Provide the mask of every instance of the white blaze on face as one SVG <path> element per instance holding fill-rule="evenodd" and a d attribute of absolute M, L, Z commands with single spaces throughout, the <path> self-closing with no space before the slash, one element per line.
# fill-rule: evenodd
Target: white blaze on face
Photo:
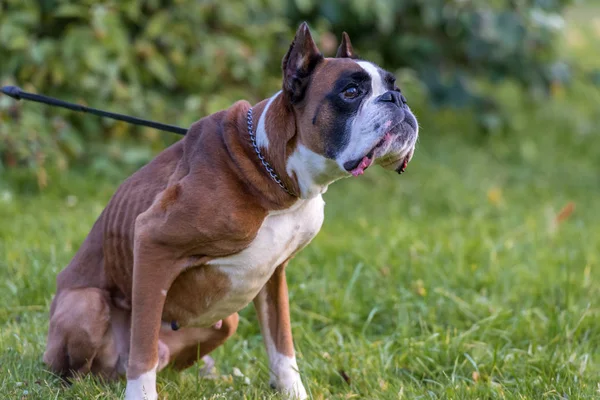
<path fill-rule="evenodd" d="M 350 134 L 349 143 L 342 153 L 337 157 L 337 163 L 343 169 L 346 162 L 357 160 L 365 156 L 381 139 L 385 133 L 383 128 L 391 124 L 391 119 L 385 109 L 385 108 L 375 102 L 378 97 L 388 91 L 386 88 L 378 67 L 369 62 L 363 61 L 358 61 L 357 64 L 368 73 L 371 79 L 371 92 L 368 97 L 364 99 L 357 116 L 349 121 Z"/>
<path fill-rule="evenodd" d="M 384 84 L 380 73 L 376 66 L 369 62 L 364 61 L 360 61 L 356 63 L 361 66 L 371 77 L 371 87 L 372 91 L 371 95 L 368 100 L 370 100 L 381 95 L 387 91 Z"/>

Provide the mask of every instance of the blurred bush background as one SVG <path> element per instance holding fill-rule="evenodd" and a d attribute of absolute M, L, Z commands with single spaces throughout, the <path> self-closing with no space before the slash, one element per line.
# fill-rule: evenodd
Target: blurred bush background
<path fill-rule="evenodd" d="M 300 21 L 308 21 L 323 53 L 333 56 L 342 31 L 348 31 L 358 54 L 398 73 L 414 109 L 436 116 L 435 110 L 460 109 L 468 112 L 465 131 L 474 128 L 479 135 L 504 134 L 514 128 L 510 105 L 501 102 L 498 85 L 511 86 L 523 102 L 544 102 L 571 81 L 574 70 L 597 84 L 600 77 L 591 70 L 578 70 L 557 52 L 557 38 L 564 26 L 563 13 L 572 0 L 423 1 L 419 0 L 232 0 L 224 7 L 222 1 L 168 0 L 97 1 L 93 0 L 5 0 L 0 3 L 0 83 L 19 85 L 25 90 L 184 127 L 244 97 L 252 102 L 269 96 L 280 87 L 280 62 Z M 45 185 L 48 171 L 83 164 L 104 172 L 118 171 L 121 164 L 140 165 L 177 136 L 30 103 L 17 103 L 6 97 L 0 99 L 0 169 L 22 169 L 25 182 L 35 176 L 40 187 Z"/>

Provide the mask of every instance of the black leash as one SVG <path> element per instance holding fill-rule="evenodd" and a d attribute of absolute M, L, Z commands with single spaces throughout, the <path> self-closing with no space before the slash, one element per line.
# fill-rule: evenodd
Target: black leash
<path fill-rule="evenodd" d="M 187 129 L 171 125 L 159 123 L 121 114 L 104 111 L 93 108 L 64 101 L 50 97 L 26 92 L 15 86 L 3 86 L 0 91 L 4 94 L 9 96 L 17 100 L 23 99 L 77 111 L 93 114 L 98 116 L 111 118 L 133 124 L 145 126 L 182 135 L 187 134 Z"/>

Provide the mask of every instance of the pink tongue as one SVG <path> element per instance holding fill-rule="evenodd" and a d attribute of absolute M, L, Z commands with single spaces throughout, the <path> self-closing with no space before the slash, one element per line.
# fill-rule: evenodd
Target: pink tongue
<path fill-rule="evenodd" d="M 356 177 L 363 174 L 366 169 L 371 165 L 372 161 L 369 157 L 365 156 L 356 168 L 350 171 L 352 175 Z"/>

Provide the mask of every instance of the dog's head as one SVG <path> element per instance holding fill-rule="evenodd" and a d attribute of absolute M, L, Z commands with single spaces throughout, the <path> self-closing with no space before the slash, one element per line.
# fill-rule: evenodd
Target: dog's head
<path fill-rule="evenodd" d="M 342 41 L 335 58 L 324 58 L 312 38 L 308 26 L 304 22 L 299 28 L 287 54 L 283 60 L 283 94 L 294 111 L 297 129 L 298 151 L 304 151 L 305 155 L 302 159 L 306 161 L 306 153 L 310 153 L 313 159 L 320 156 L 326 159 L 321 161 L 324 176 L 332 178 L 337 174 L 341 176 L 360 175 L 373 163 L 401 173 L 411 159 L 418 136 L 418 124 L 401 91 L 396 85 L 394 75 L 372 63 L 358 58 L 354 52 L 347 33 L 343 34 Z"/>

